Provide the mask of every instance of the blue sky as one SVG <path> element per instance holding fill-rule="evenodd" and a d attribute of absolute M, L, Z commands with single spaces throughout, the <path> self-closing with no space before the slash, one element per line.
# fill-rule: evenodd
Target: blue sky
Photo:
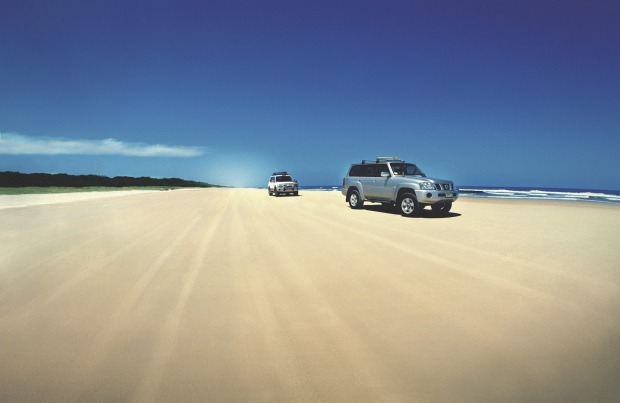
<path fill-rule="evenodd" d="M 620 189 L 620 1 L 570 0 L 288 1 L 76 0 L 0 0 L 0 171 L 174 177 L 235 186 L 264 186 L 272 170 L 288 170 L 304 185 L 339 185 L 350 163 L 391 154 L 416 163 L 430 175 L 453 179 L 457 184 L 476 185 Z"/>

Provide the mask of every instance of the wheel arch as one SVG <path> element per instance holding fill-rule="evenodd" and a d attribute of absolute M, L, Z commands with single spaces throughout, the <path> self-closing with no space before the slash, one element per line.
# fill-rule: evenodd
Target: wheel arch
<path fill-rule="evenodd" d="M 417 197 L 416 192 L 415 194 L 415 189 L 407 187 L 401 187 L 403 188 L 399 188 L 396 195 L 396 201 L 402 194 L 406 193 L 410 193 Z"/>

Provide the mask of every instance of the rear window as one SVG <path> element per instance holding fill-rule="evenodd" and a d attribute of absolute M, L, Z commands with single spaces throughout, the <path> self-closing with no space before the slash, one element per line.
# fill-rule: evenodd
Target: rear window
<path fill-rule="evenodd" d="M 380 177 L 382 172 L 389 172 L 387 164 L 364 164 L 360 165 L 355 165 L 350 168 L 349 176 L 364 177 Z"/>
<path fill-rule="evenodd" d="M 369 165 L 355 165 L 350 168 L 349 176 L 365 177 L 369 177 L 373 176 L 373 171 L 371 166 Z"/>

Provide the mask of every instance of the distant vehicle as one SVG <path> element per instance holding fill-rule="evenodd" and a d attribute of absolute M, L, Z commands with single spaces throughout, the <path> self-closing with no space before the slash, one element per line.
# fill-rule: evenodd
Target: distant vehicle
<path fill-rule="evenodd" d="M 381 203 L 385 205 L 395 206 L 403 216 L 412 216 L 417 214 L 426 206 L 430 205 L 433 211 L 446 214 L 450 211 L 452 204 L 458 197 L 458 191 L 451 180 L 447 180 L 427 177 L 415 164 L 406 162 L 396 157 L 379 157 L 373 161 L 364 160 L 360 163 L 352 164 L 347 176 L 343 180 L 342 194 L 346 196 L 346 200 L 352 209 L 358 209 L 362 207 L 365 201 Z"/>
<path fill-rule="evenodd" d="M 291 194 L 297 197 L 298 193 L 298 182 L 292 178 L 288 173 L 283 171 L 284 172 L 274 172 L 271 176 L 268 183 L 268 194 L 278 196 L 282 194 L 286 194 L 287 195 Z"/>

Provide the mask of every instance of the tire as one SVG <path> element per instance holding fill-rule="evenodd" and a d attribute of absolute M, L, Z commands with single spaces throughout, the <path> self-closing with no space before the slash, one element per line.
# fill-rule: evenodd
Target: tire
<path fill-rule="evenodd" d="M 293 192 L 293 196 L 298 196 L 298 192 Z"/>
<path fill-rule="evenodd" d="M 418 214 L 420 209 L 419 204 L 415 195 L 411 193 L 404 193 L 399 196 L 397 201 L 396 206 L 401 215 L 408 217 L 414 216 Z"/>
<path fill-rule="evenodd" d="M 350 191 L 349 200 L 349 204 L 352 209 L 359 209 L 363 207 L 364 202 L 360 195 L 359 191 L 355 190 Z"/>
<path fill-rule="evenodd" d="M 446 214 L 450 211 L 452 206 L 452 202 L 446 202 L 440 204 L 438 203 L 431 206 L 432 211 L 436 213 Z"/>
<path fill-rule="evenodd" d="M 278 197 L 279 195 L 279 194 L 275 188 L 273 192 L 274 194 L 274 196 Z"/>
<path fill-rule="evenodd" d="M 273 195 L 273 193 L 269 187 L 268 188 L 268 195 L 271 196 Z"/>

